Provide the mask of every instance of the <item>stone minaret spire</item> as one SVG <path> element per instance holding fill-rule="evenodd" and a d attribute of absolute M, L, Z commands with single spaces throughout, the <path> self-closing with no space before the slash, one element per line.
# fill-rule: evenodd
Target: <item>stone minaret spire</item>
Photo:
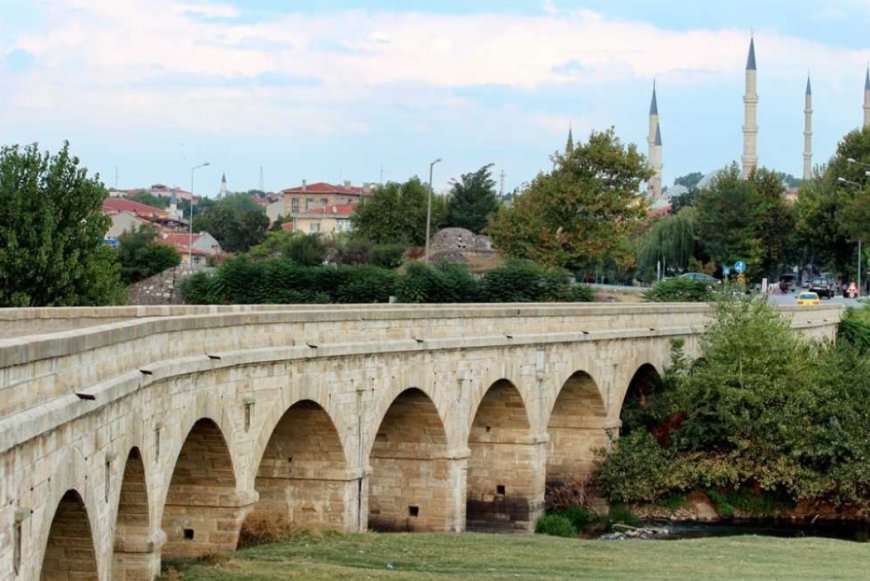
<path fill-rule="evenodd" d="M 812 93 L 810 79 L 808 75 L 805 94 L 805 104 L 804 113 L 805 117 L 804 138 L 803 169 L 803 180 L 810 180 L 812 177 L 812 115 L 813 111 L 812 106 Z"/>
<path fill-rule="evenodd" d="M 219 196 L 217 196 L 221 199 L 226 197 L 227 195 L 227 183 L 225 174 L 224 175 L 223 173 L 220 187 Z"/>
<path fill-rule="evenodd" d="M 758 163 L 757 146 L 757 136 L 758 132 L 757 119 L 757 107 L 758 99 L 756 83 L 756 63 L 754 43 L 754 38 L 751 38 L 745 74 L 745 94 L 743 98 L 745 106 L 745 119 L 743 127 L 744 141 L 744 146 L 742 158 L 743 174 L 748 178 L 757 168 Z"/>
<path fill-rule="evenodd" d="M 649 164 L 654 174 L 648 182 L 647 187 L 649 197 L 653 200 L 658 200 L 662 192 L 662 145 L 655 83 L 654 81 L 649 113 L 648 154 Z"/>
<path fill-rule="evenodd" d="M 870 127 L 870 66 L 868 66 L 867 71 L 865 76 L 864 95 L 864 102 L 863 106 L 864 114 L 864 127 Z"/>

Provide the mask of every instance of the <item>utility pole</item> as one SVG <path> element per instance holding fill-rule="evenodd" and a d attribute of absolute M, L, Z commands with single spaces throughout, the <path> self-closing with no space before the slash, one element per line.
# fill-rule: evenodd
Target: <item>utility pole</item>
<path fill-rule="evenodd" d="M 499 175 L 500 179 L 499 197 L 503 197 L 504 195 L 504 186 L 505 172 L 502 168 Z"/>
<path fill-rule="evenodd" d="M 259 171 L 259 190 L 264 193 L 265 193 L 264 182 L 264 175 L 263 166 L 260 166 Z"/>

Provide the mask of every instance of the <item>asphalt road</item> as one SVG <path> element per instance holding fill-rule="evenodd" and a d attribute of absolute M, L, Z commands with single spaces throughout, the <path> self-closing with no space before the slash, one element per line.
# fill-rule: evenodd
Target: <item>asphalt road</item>
<path fill-rule="evenodd" d="M 796 304 L 796 299 L 797 293 L 789 293 L 784 295 L 780 294 L 768 294 L 768 301 L 774 304 L 781 305 L 792 305 Z M 841 296 L 836 296 L 831 299 L 822 299 L 821 304 L 843 304 L 848 306 L 857 307 L 866 304 L 864 300 L 860 302 L 856 299 L 847 299 Z"/>

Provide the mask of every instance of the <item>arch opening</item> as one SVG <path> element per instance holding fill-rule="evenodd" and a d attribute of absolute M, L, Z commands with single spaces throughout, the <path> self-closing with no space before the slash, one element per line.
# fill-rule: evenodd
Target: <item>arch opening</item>
<path fill-rule="evenodd" d="M 578 371 L 568 378 L 561 388 L 552 408 L 547 428 L 550 438 L 547 457 L 546 481 L 548 497 L 557 489 L 561 489 L 565 492 L 581 492 L 595 468 L 596 461 L 595 450 L 608 447 L 610 443 L 606 429 L 606 409 L 596 382 L 588 373 Z"/>
<path fill-rule="evenodd" d="M 98 581 L 97 562 L 90 523 L 85 505 L 79 493 L 74 490 L 68 490 L 63 496 L 58 505 L 51 525 L 43 560 L 40 578 L 43 581 Z"/>
<path fill-rule="evenodd" d="M 663 384 L 660 374 L 653 365 L 646 363 L 638 368 L 627 386 L 620 410 L 621 425 L 620 432 L 624 437 L 636 429 L 645 429 L 657 432 L 661 429 L 669 431 L 667 426 L 671 421 L 661 422 L 661 418 L 657 418 L 654 407 L 654 401 L 657 393 Z"/>
<path fill-rule="evenodd" d="M 447 441 L 445 429 L 432 399 L 419 389 L 411 388 L 403 392 L 392 402 L 379 427 L 370 455 L 371 476 L 369 483 L 369 529 L 383 531 L 449 531 L 453 517 L 452 502 L 453 489 L 450 474 L 451 463 L 447 457 Z"/>
<path fill-rule="evenodd" d="M 468 463 L 466 503 L 466 529 L 471 531 L 490 532 L 501 532 L 532 529 L 543 508 L 544 488 L 544 472 L 540 460 L 543 456 L 540 446 L 534 443 L 526 409 L 520 393 L 513 384 L 501 379 L 489 388 L 479 404 L 470 429 L 468 443 L 471 454 Z"/>
<path fill-rule="evenodd" d="M 162 525 L 167 537 L 162 556 L 169 558 L 194 557 L 234 550 L 237 545 L 241 521 L 244 515 L 235 490 L 236 484 L 229 450 L 219 427 L 210 419 L 201 419 L 196 422 L 185 440 L 177 459 L 167 493 Z"/>
<path fill-rule="evenodd" d="M 112 577 L 119 580 L 148 578 L 155 573 L 159 563 L 150 540 L 150 521 L 148 495 L 144 465 L 139 448 L 133 447 L 127 456 L 122 479 L 117 515 L 114 543 Z"/>
<path fill-rule="evenodd" d="M 352 516 L 357 490 L 357 479 L 349 477 L 342 445 L 337 429 L 327 412 L 315 402 L 306 400 L 295 404 L 286 411 L 271 434 L 259 466 L 254 485 L 260 497 L 246 523 L 246 528 L 256 535 L 254 529 L 265 524 L 282 528 L 325 528 L 341 530 Z"/>

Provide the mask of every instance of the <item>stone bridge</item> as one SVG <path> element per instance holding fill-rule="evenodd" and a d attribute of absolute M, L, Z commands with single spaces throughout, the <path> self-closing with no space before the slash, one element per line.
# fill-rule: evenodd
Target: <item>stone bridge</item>
<path fill-rule="evenodd" d="M 671 341 L 682 336 L 691 354 L 709 317 L 705 305 L 411 305 L 284 307 L 159 307 L 84 309 L 0 310 L 0 579 L 151 579 L 163 558 L 196 556 L 235 549 L 245 519 L 252 526 L 325 527 L 347 531 L 374 529 L 419 531 L 530 530 L 543 509 L 546 482 L 584 480 L 594 466 L 596 449 L 607 448 L 619 432 L 621 403 L 630 389 L 640 389 L 667 366 Z M 786 309 L 795 329 L 813 337 L 834 338 L 840 308 Z"/>

